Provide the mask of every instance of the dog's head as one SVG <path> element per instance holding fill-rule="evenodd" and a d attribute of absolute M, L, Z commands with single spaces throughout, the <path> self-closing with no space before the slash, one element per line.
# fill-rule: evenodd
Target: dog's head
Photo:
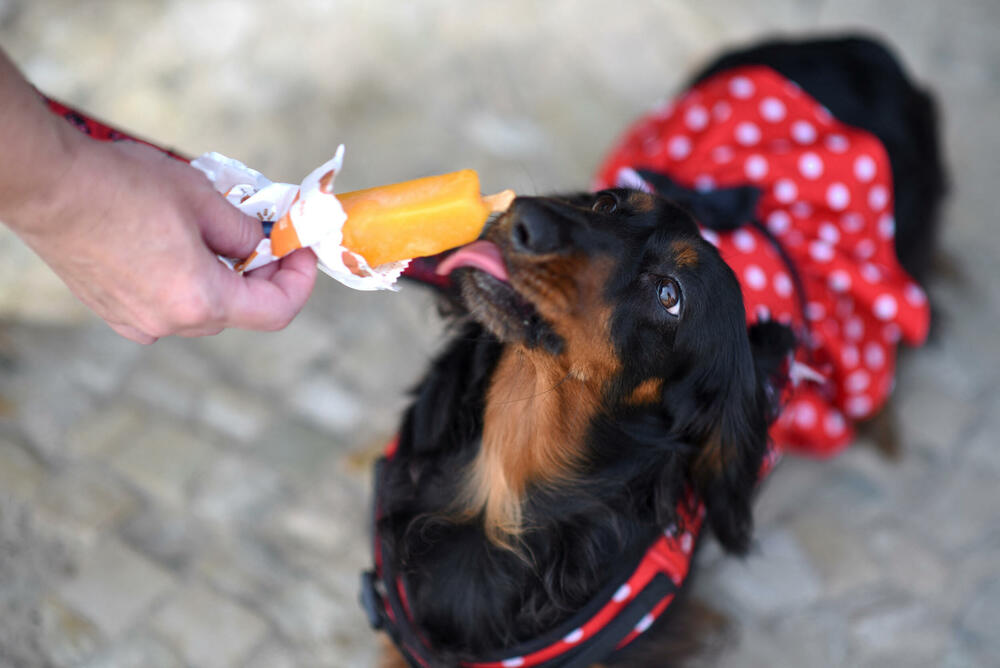
<path fill-rule="evenodd" d="M 562 374 L 595 389 L 598 397 L 593 419 L 614 418 L 616 411 L 653 411 L 658 415 L 662 439 L 685 450 L 686 473 L 707 504 L 710 525 L 724 546 L 737 552 L 747 549 L 751 530 L 751 496 L 765 448 L 767 433 L 767 413 L 763 381 L 755 370 L 739 282 L 713 246 L 703 240 L 690 214 L 661 197 L 634 190 L 617 189 L 591 194 L 546 198 L 518 197 L 508 212 L 491 224 L 477 242 L 453 254 L 443 265 L 444 272 L 461 269 L 454 274 L 469 312 L 506 345 L 519 348 L 525 356 L 546 360 Z M 589 453 L 575 453 L 584 460 Z"/>

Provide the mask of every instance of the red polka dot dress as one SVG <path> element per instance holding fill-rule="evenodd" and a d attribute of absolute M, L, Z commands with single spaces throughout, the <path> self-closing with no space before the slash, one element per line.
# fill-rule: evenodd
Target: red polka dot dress
<path fill-rule="evenodd" d="M 874 134 L 839 123 L 828 110 L 787 79 L 768 67 L 752 66 L 727 71 L 700 82 L 675 103 L 656 108 L 629 129 L 598 172 L 595 188 L 637 184 L 637 168 L 663 173 L 681 185 L 697 190 L 752 184 L 761 189 L 756 216 L 782 248 L 795 268 L 796 278 L 767 235 L 750 224 L 730 232 L 701 231 L 740 278 L 749 323 L 770 319 L 791 325 L 803 340 L 791 369 L 792 383 L 781 415 L 770 432 L 777 446 L 824 456 L 837 452 L 853 440 L 853 421 L 873 417 L 892 391 L 896 351 L 900 340 L 912 345 L 925 341 L 929 325 L 929 304 L 923 291 L 898 264 L 894 249 L 893 192 L 888 154 Z"/>

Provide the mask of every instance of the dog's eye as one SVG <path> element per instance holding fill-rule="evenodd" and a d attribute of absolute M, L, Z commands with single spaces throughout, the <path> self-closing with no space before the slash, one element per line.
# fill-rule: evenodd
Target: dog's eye
<path fill-rule="evenodd" d="M 602 193 L 597 196 L 592 206 L 592 210 L 595 212 L 605 214 L 613 214 L 618 208 L 618 200 L 612 193 Z"/>
<path fill-rule="evenodd" d="M 658 285 L 658 297 L 662 305 L 671 315 L 676 316 L 680 315 L 681 303 L 681 291 L 680 286 L 674 278 L 662 278 Z"/>

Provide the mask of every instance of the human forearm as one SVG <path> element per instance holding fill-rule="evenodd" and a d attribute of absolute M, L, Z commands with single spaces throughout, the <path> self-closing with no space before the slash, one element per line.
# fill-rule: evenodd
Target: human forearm
<path fill-rule="evenodd" d="M 9 225 L 60 277 L 71 291 L 119 333 L 144 344 L 166 335 L 196 336 L 215 333 L 226 327 L 273 329 L 285 326 L 303 306 L 315 281 L 316 261 L 310 250 L 298 251 L 265 272 L 240 277 L 220 263 L 216 256 L 247 257 L 263 237 L 260 221 L 243 214 L 220 195 L 202 173 L 147 146 L 126 142 L 102 142 L 91 139 L 48 111 L 37 93 L 0 51 L 0 143 L 4 152 L 0 167 L 0 220 Z"/>
<path fill-rule="evenodd" d="M 20 232 L 31 232 L 55 223 L 54 207 L 58 206 L 54 195 L 57 191 L 62 195 L 76 186 L 66 178 L 79 152 L 87 140 L 64 121 L 48 113 L 38 93 L 23 77 L 6 55 L 0 50 L 0 129 L 0 143 L 3 147 L 4 158 L 0 163 L 0 221 Z"/>

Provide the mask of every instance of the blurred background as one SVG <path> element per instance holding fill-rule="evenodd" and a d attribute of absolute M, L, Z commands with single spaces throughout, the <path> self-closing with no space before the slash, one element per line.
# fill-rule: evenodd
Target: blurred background
<path fill-rule="evenodd" d="M 864 30 L 890 40 L 914 76 L 939 96 L 953 181 L 942 243 L 951 267 L 931 289 L 940 316 L 936 341 L 906 358 L 897 389 L 903 456 L 891 462 L 863 441 L 831 462 L 786 458 L 760 494 L 756 548 L 745 562 L 724 558 L 712 543 L 702 549 L 694 596 L 729 619 L 727 629 L 695 664 L 736 666 L 986 666 L 1000 658 L 1000 344 L 1000 251 L 995 158 L 1000 152 L 1000 2 L 956 0 L 946 3 L 881 0 L 515 1 L 333 2 L 0 0 L 0 44 L 40 90 L 128 131 L 191 156 L 213 149 L 242 160 L 275 180 L 297 182 L 345 142 L 348 156 L 337 187 L 346 190 L 465 168 L 478 169 L 486 192 L 511 187 L 522 193 L 587 188 L 595 166 L 627 123 L 678 88 L 689 73 L 719 50 L 773 34 Z M 393 432 L 406 395 L 443 333 L 431 296 L 417 285 L 383 294 L 355 293 L 322 276 L 307 308 L 286 331 L 270 334 L 231 331 L 202 340 L 167 339 L 145 348 L 119 338 L 86 311 L 14 237 L 3 234 L 0 245 L 0 666 L 168 667 L 173 666 L 370 666 L 376 645 L 356 601 L 357 573 L 368 564 L 369 463 Z"/>

